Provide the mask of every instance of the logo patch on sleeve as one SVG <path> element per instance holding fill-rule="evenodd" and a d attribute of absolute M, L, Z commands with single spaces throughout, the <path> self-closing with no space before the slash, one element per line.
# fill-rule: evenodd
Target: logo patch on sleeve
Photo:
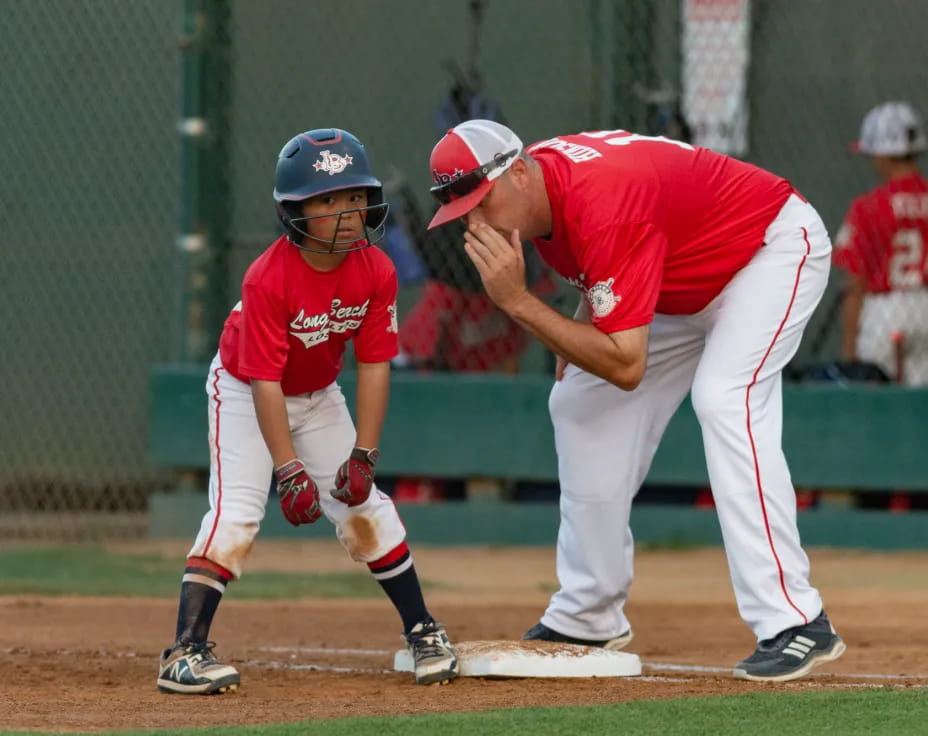
<path fill-rule="evenodd" d="M 621 297 L 613 292 L 612 286 L 615 280 L 611 278 L 606 281 L 598 282 L 588 289 L 587 296 L 594 316 L 601 319 L 611 313 L 617 304 L 621 301 Z"/>

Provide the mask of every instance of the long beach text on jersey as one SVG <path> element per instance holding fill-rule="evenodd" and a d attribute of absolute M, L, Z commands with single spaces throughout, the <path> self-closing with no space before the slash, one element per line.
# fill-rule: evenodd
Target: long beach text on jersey
<path fill-rule="evenodd" d="M 302 308 L 289 324 L 290 330 L 289 334 L 301 341 L 307 349 L 327 341 L 331 332 L 339 334 L 359 328 L 368 310 L 370 300 L 365 300 L 362 305 L 350 306 L 342 306 L 341 299 L 336 298 L 332 300 L 329 313 L 319 313 L 307 316 Z"/>

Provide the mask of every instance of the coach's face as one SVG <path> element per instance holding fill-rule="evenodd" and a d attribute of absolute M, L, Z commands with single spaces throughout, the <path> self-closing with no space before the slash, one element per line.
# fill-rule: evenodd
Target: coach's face
<path fill-rule="evenodd" d="M 465 220 L 466 224 L 485 223 L 508 239 L 513 230 L 519 230 L 521 239 L 528 239 L 544 234 L 540 232 L 536 233 L 532 221 L 529 192 L 530 172 L 527 163 L 520 157 L 507 169 L 477 206 L 467 213 Z"/>

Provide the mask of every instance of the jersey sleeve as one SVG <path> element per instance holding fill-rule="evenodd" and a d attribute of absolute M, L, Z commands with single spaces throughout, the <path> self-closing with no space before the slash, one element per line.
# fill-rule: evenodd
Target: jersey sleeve
<path fill-rule="evenodd" d="M 583 237 L 578 255 L 578 263 L 585 275 L 586 295 L 590 305 L 594 325 L 605 334 L 634 328 L 651 323 L 660 291 L 664 264 L 668 245 L 666 236 L 651 223 L 633 223 L 603 228 Z"/>
<path fill-rule="evenodd" d="M 858 276 L 866 276 L 867 270 L 866 255 L 869 251 L 869 247 L 867 235 L 867 225 L 863 213 L 863 199 L 857 198 L 852 204 L 848 211 L 834 240 L 834 248 L 833 261 L 835 265 Z"/>
<path fill-rule="evenodd" d="M 252 379 L 278 381 L 282 378 L 288 355 L 287 311 L 283 296 L 270 293 L 259 285 L 246 283 L 243 287 L 242 296 L 242 313 L 239 350 L 239 369 L 242 375 Z"/>
<path fill-rule="evenodd" d="M 390 360 L 398 355 L 398 334 L 397 305 L 398 281 L 395 269 L 391 261 L 387 260 L 381 274 L 379 286 L 371 300 L 369 308 L 354 338 L 354 349 L 357 360 L 361 362 L 372 363 Z"/>

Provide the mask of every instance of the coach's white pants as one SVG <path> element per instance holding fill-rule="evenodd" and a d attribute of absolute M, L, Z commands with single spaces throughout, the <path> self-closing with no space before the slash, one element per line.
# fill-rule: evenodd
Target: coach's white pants
<path fill-rule="evenodd" d="M 739 611 L 759 639 L 770 638 L 785 629 L 814 619 L 823 607 L 820 595 L 809 583 L 809 561 L 801 546 L 797 528 L 795 495 L 781 444 L 782 416 L 781 371 L 796 352 L 804 328 L 824 292 L 829 272 L 831 245 L 823 223 L 810 205 L 793 195 L 766 232 L 765 244 L 703 312 L 685 316 L 656 315 L 651 327 L 647 370 L 641 385 L 629 393 L 571 365 L 552 389 L 549 406 L 554 426 L 561 490 L 557 567 L 560 589 L 552 598 L 541 622 L 569 636 L 592 639 L 610 639 L 630 628 L 623 609 L 633 577 L 633 540 L 629 522 L 631 501 L 646 476 L 664 430 L 689 390 L 701 428 L 706 460 Z"/>
<path fill-rule="evenodd" d="M 260 431 L 253 403 L 251 386 L 228 374 L 217 355 L 211 366 L 206 387 L 209 398 L 209 441 L 210 451 L 209 510 L 203 518 L 198 536 L 188 555 L 205 557 L 229 570 L 238 579 L 264 516 L 273 470 L 273 462 Z M 367 502 L 351 508 L 330 496 L 337 469 L 348 458 L 356 440 L 355 429 L 339 386 L 334 383 L 319 391 L 285 398 L 294 448 L 320 490 L 320 501 L 325 516 L 336 526 L 337 536 L 352 558 L 361 562 L 371 562 L 381 558 L 405 539 L 405 530 L 391 499 L 374 487 Z M 281 513 L 276 498 L 272 496 L 273 512 Z"/>

